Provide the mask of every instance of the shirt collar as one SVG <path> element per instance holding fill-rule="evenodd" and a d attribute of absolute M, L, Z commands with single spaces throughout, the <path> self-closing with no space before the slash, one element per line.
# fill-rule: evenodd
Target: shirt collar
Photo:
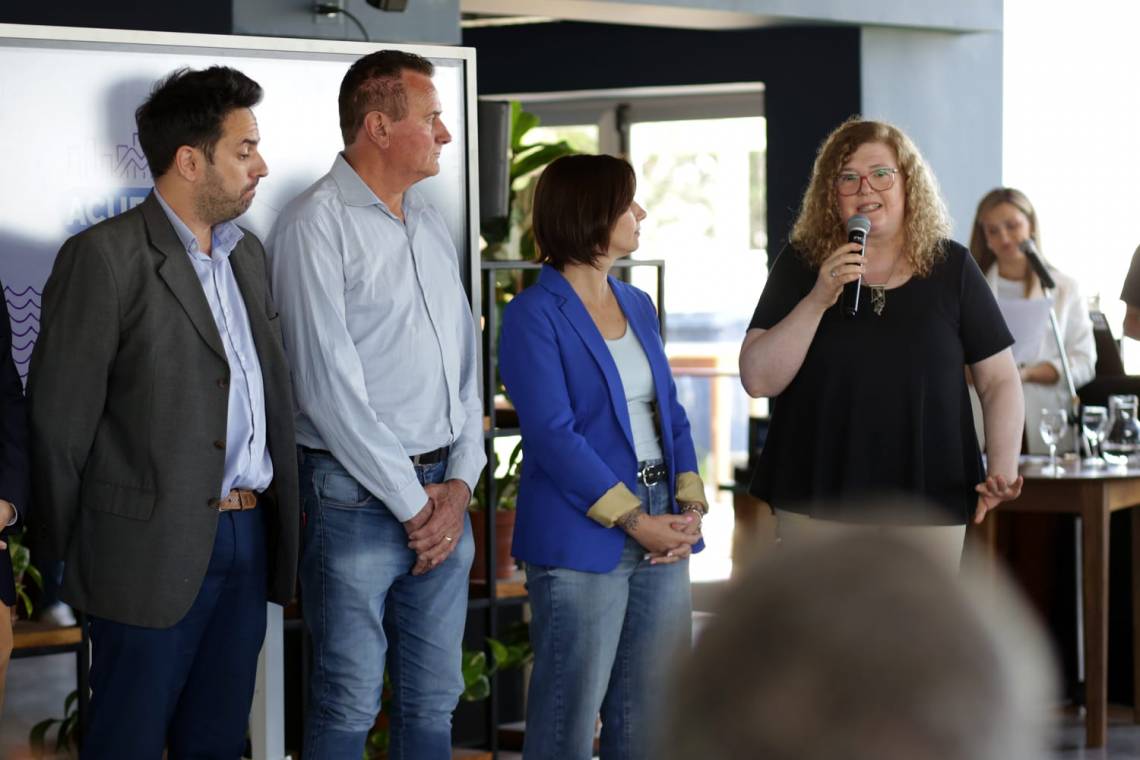
<path fill-rule="evenodd" d="M 392 214 L 391 210 L 376 195 L 347 161 L 342 153 L 338 153 L 330 170 L 330 174 L 337 186 L 342 200 L 346 205 L 362 207 L 377 205 L 387 213 Z M 405 215 L 419 210 L 424 203 L 414 187 L 409 187 L 403 194 L 403 208 Z"/>
<path fill-rule="evenodd" d="M 230 220 L 214 225 L 211 230 L 212 240 L 212 250 L 218 260 L 227 258 L 239 242 L 244 236 L 244 232 Z M 201 251 L 196 236 L 167 203 L 156 186 L 154 194 L 160 206 L 171 223 L 180 241 L 189 255 L 193 258 L 199 256 L 210 259 Z"/>

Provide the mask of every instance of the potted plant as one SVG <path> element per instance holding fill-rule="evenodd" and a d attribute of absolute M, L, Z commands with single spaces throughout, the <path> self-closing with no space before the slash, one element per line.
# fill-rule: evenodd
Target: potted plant
<path fill-rule="evenodd" d="M 528 145 L 523 144 L 526 135 L 541 122 L 535 114 L 524 111 L 518 101 L 511 101 L 509 190 L 508 195 L 507 216 L 488 220 L 482 225 L 481 232 L 486 245 L 483 252 L 485 258 L 495 260 L 532 260 L 535 256 L 535 246 L 531 220 L 533 191 L 537 178 L 537 171 L 559 157 L 575 153 L 575 149 L 565 140 L 550 143 L 538 142 Z"/>
<path fill-rule="evenodd" d="M 78 691 L 72 690 L 65 699 L 63 718 L 48 718 L 34 725 L 29 735 L 29 744 L 34 758 L 78 757 L 77 735 L 78 723 Z M 56 725 L 56 732 L 53 751 L 49 753 L 46 747 L 48 731 Z"/>
<path fill-rule="evenodd" d="M 510 552 L 522 458 L 522 444 L 521 439 L 512 450 L 504 474 L 494 478 L 495 502 L 495 577 L 500 579 L 509 577 L 515 571 L 515 563 Z M 486 581 L 486 561 L 487 543 L 484 510 L 487 496 L 486 477 L 498 469 L 498 458 L 496 454 L 493 463 L 484 470 L 470 504 L 472 531 L 475 544 L 475 554 L 471 574 L 472 580 Z"/>
<path fill-rule="evenodd" d="M 491 653 L 490 663 L 484 650 L 463 649 L 461 663 L 464 687 L 461 699 L 467 702 L 476 702 L 487 698 L 490 693 L 490 679 L 495 673 L 524 666 L 533 660 L 533 651 L 530 645 L 528 623 L 520 622 L 508 627 L 501 639 L 486 638 L 486 644 Z M 385 671 L 380 712 L 367 738 L 362 760 L 387 760 L 390 740 L 390 730 L 387 717 L 391 708 L 391 696 L 390 681 Z"/>
<path fill-rule="evenodd" d="M 36 587 L 42 591 L 43 585 L 42 576 L 39 570 L 30 562 L 30 551 L 23 543 L 25 530 L 21 529 L 10 534 L 7 539 L 11 561 L 17 597 L 16 612 L 23 611 L 25 619 L 30 619 L 33 611 L 33 605 L 27 590 L 26 578 Z"/>

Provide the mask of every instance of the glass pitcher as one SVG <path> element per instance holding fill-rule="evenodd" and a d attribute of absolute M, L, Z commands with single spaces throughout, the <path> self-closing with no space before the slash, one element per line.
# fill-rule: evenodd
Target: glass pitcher
<path fill-rule="evenodd" d="M 1109 421 L 1108 432 L 1102 445 L 1104 458 L 1109 464 L 1125 465 L 1129 456 L 1140 450 L 1140 422 L 1137 418 L 1139 401 L 1136 395 L 1109 395 Z"/>

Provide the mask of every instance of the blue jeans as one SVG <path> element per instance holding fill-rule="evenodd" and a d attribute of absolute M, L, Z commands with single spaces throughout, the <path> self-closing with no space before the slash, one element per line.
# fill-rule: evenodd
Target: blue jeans
<path fill-rule="evenodd" d="M 597 713 L 602 717 L 601 760 L 649 758 L 654 737 L 661 727 L 664 680 L 679 646 L 688 646 L 691 636 L 691 603 L 688 560 L 666 565 L 652 565 L 643 558 L 646 550 L 628 536 L 619 565 L 609 573 L 592 573 L 527 563 L 526 576 L 532 609 L 531 640 L 536 655 L 528 694 L 524 754 L 525 760 L 590 760 Z M 647 512 L 654 515 L 668 512 L 671 499 L 667 482 L 646 486 L 639 484 L 638 493 Z"/>
<path fill-rule="evenodd" d="M 461 650 L 468 594 L 468 578 L 474 551 L 469 520 L 454 552 L 440 565 L 420 577 L 409 574 L 416 560 L 403 526 L 381 501 L 372 496 L 331 456 L 304 451 L 300 473 L 305 524 L 300 573 L 304 617 L 313 645 L 311 685 L 305 720 L 304 758 L 341 760 L 361 758 L 368 733 L 380 708 L 384 670 L 387 662 L 392 690 L 390 759 L 395 760 L 449 760 L 451 756 L 451 716 L 463 690 Z M 421 483 L 442 483 L 447 461 L 415 467 Z"/>

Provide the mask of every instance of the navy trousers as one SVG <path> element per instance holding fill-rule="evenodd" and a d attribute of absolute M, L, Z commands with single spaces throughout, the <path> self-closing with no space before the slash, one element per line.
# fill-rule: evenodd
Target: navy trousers
<path fill-rule="evenodd" d="M 159 760 L 167 747 L 169 760 L 237 760 L 243 753 L 255 681 L 257 658 L 265 636 L 267 592 L 267 554 L 263 509 L 222 513 L 207 573 L 194 603 L 183 619 L 170 628 L 152 629 L 89 617 L 89 627 L 92 644 L 90 724 L 81 749 L 82 760 Z"/>

